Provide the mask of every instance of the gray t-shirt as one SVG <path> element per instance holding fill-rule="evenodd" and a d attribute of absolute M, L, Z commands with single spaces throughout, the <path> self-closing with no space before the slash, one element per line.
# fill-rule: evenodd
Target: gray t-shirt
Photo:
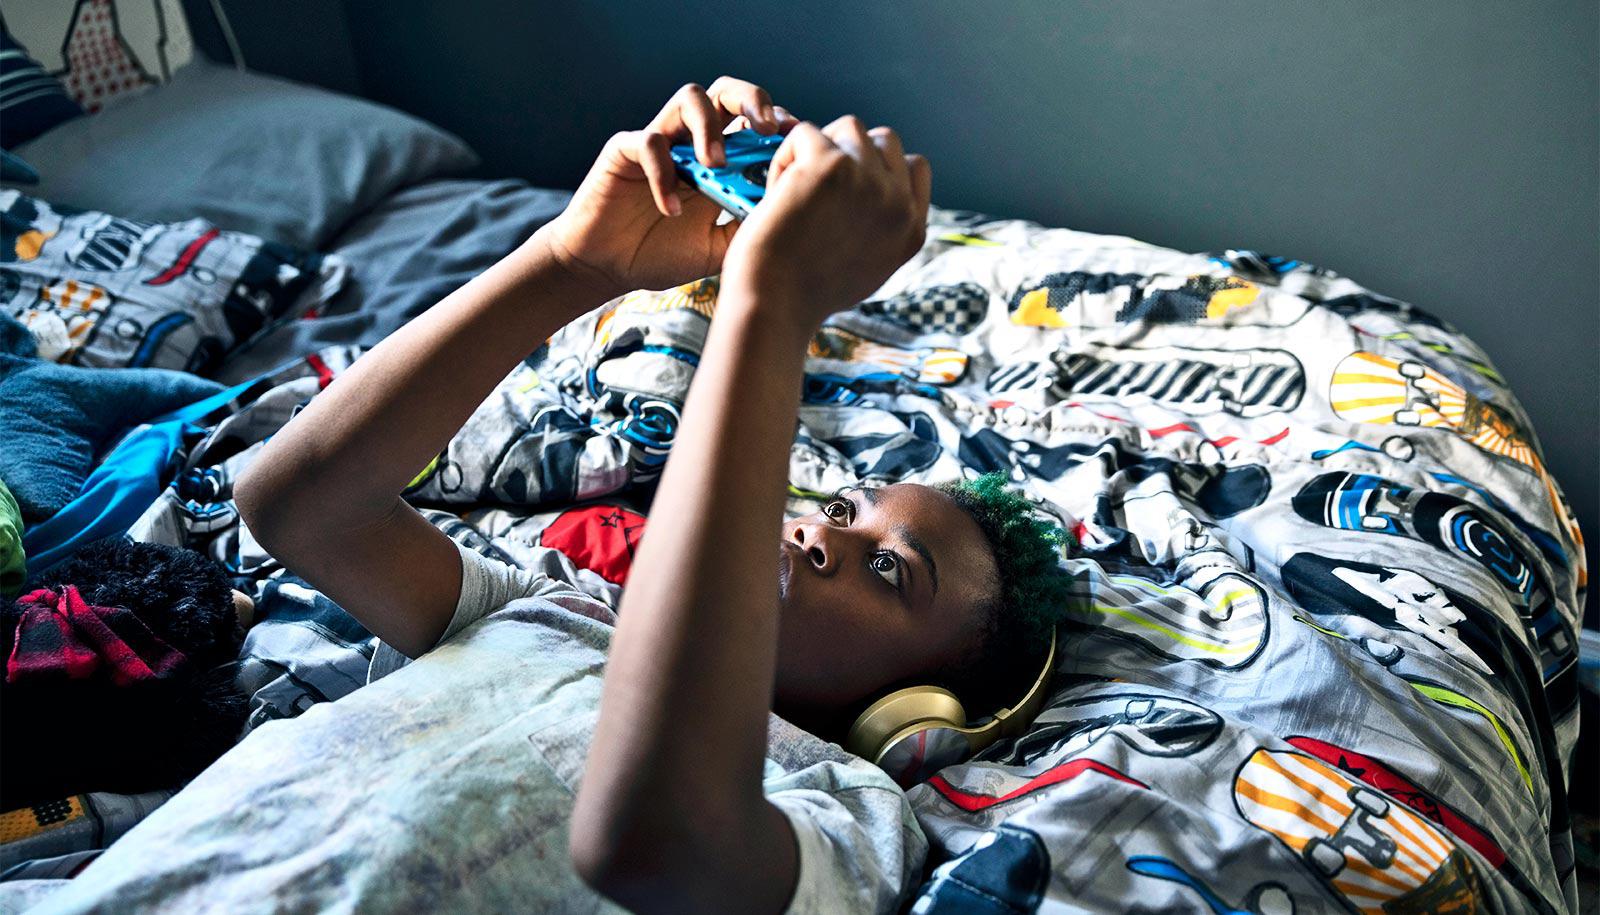
<path fill-rule="evenodd" d="M 574 875 L 566 853 L 568 821 L 596 720 L 615 592 L 581 591 L 564 555 L 541 550 L 536 571 L 517 570 L 463 548 L 463 588 L 454 617 L 439 644 L 412 663 L 385 646 L 375 656 L 370 684 L 335 702 L 315 706 L 296 719 L 266 722 L 111 848 L 37 911 L 162 911 L 587 912 L 611 908 Z M 920 877 L 927 846 L 903 793 L 877 768 L 774 717 L 770 729 L 765 791 L 790 820 L 800 843 L 800 876 L 790 911 L 824 913 L 894 911 Z"/>

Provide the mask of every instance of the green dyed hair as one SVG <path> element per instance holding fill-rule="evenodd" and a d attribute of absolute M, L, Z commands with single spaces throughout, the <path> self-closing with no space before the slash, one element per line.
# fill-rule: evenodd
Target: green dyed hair
<path fill-rule="evenodd" d="M 974 479 L 936 486 L 976 522 L 983 533 L 995 561 L 998 579 L 993 598 L 978 610 L 985 618 L 978 650 L 937 677 L 937 683 L 957 694 L 971 715 L 989 714 L 1016 702 L 1039 671 L 1052 632 L 1064 617 L 1070 596 L 1070 577 L 1060 566 L 1060 559 L 1077 543 L 1068 532 L 1040 515 L 1030 501 L 1008 486 L 1004 472 L 991 472 Z"/>

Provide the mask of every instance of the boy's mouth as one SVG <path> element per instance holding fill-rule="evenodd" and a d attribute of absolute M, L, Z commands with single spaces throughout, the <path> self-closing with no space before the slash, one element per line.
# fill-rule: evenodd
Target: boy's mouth
<path fill-rule="evenodd" d="M 778 558 L 778 580 L 780 604 L 787 603 L 794 573 L 797 556 L 802 553 L 801 549 L 793 543 L 786 539 L 780 539 L 780 546 Z"/>

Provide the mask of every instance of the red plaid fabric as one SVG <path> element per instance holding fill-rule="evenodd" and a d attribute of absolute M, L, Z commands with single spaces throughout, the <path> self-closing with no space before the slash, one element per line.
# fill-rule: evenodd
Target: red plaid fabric
<path fill-rule="evenodd" d="M 88 605 L 74 586 L 68 585 L 59 593 L 43 588 L 22 597 L 16 603 L 25 609 L 16 626 L 12 651 L 5 666 L 7 684 L 44 679 L 84 679 L 107 676 L 116 687 L 168 677 L 180 670 L 187 657 L 158 638 L 133 612 L 120 608 Z"/>

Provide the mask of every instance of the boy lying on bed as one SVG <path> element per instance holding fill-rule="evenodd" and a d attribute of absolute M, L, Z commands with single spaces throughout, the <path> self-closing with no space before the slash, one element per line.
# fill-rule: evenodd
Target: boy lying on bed
<path fill-rule="evenodd" d="M 931 171 L 891 130 L 844 117 L 823 128 L 796 122 L 758 86 L 729 78 L 681 90 L 646 129 L 613 137 L 565 212 L 513 253 L 383 342 L 336 380 L 273 439 L 235 489 L 239 508 L 264 547 L 366 624 L 383 641 L 371 685 L 293 721 L 264 726 L 144 824 L 143 864 L 113 849 L 92 871 L 107 900 L 320 909 L 355 901 L 362 910 L 588 910 L 594 890 L 639 911 L 892 911 L 921 877 L 926 843 L 899 788 L 881 771 L 768 715 L 772 710 L 831 738 L 867 703 L 905 682 L 947 682 L 978 712 L 1002 705 L 1041 662 L 1040 616 L 1015 603 L 1056 565 L 1056 545 L 1007 493 L 901 485 L 841 495 L 811 516 L 780 523 L 807 342 L 825 316 L 867 297 L 922 244 Z M 517 361 L 565 323 L 631 288 L 663 288 L 721 271 L 721 299 L 613 629 L 611 611 L 558 577 L 510 568 L 458 547 L 398 496 Z M 717 207 L 674 178 L 668 145 L 692 140 L 702 162 L 717 163 L 723 129 L 738 116 L 762 133 L 788 132 L 771 168 L 767 200 L 741 225 L 716 226 Z"/>

